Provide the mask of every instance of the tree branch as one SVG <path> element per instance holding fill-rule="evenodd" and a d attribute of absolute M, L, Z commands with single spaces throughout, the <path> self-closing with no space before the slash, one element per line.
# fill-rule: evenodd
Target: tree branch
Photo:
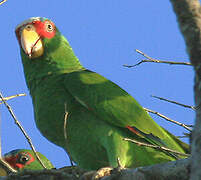
<path fill-rule="evenodd" d="M 189 167 L 191 159 L 189 158 L 185 159 L 183 159 L 166 163 L 163 163 L 145 167 L 141 167 L 134 169 L 126 169 L 122 170 L 118 173 L 110 175 L 109 177 L 105 177 L 104 180 L 150 180 L 188 180 L 189 178 Z"/>
<path fill-rule="evenodd" d="M 182 153 L 168 148 L 161 146 L 154 145 L 140 142 L 133 139 L 125 138 L 123 138 L 123 140 L 131 142 L 137 144 L 139 146 L 143 146 L 148 147 L 159 150 L 169 152 L 171 152 L 177 155 L 179 155 L 187 157 L 190 155 L 188 154 Z"/>
<path fill-rule="evenodd" d="M 170 100 L 160 97 L 152 95 L 151 96 L 151 97 L 156 98 L 160 100 L 166 101 L 177 105 L 182 106 L 186 108 L 189 108 L 193 110 L 197 109 L 193 106 L 188 105 L 184 104 L 171 100 Z"/>
<path fill-rule="evenodd" d="M 188 180 L 190 172 L 189 169 L 191 158 L 185 158 L 187 159 L 182 159 L 165 163 L 157 164 L 150 166 L 143 167 L 139 167 L 135 169 L 124 169 L 117 171 L 116 172 L 114 167 L 114 171 L 111 171 L 111 175 L 103 177 L 104 180 L 139 180 L 137 179 L 144 180 L 178 180 Z M 64 168 L 56 170 L 54 169 L 48 170 L 38 170 L 33 171 L 29 170 L 21 172 L 17 174 L 12 174 L 7 177 L 0 177 L 0 180 L 28 180 L 32 179 L 36 180 L 49 179 L 53 176 L 61 180 L 86 180 L 86 176 L 83 176 L 87 173 L 81 169 L 77 168 L 75 170 L 71 171 L 70 172 L 67 168 L 67 172 Z M 93 173 L 87 172 L 92 176 L 88 176 L 88 179 L 91 179 L 96 171 L 91 172 Z"/>
<path fill-rule="evenodd" d="M 186 125 L 177 121 L 171 119 L 162 114 L 161 114 L 158 112 L 145 108 L 142 108 L 146 111 L 157 115 L 160 117 L 161 117 L 166 120 L 173 123 L 183 127 L 184 128 L 191 132 L 192 132 L 192 129 L 190 128 Z"/>
<path fill-rule="evenodd" d="M 146 60 L 142 60 L 138 63 L 133 65 L 124 65 L 122 66 L 127 67 L 129 68 L 134 67 L 146 62 L 159 63 L 163 63 L 173 65 L 189 65 L 191 66 L 192 64 L 188 62 L 180 62 L 170 61 L 166 61 L 155 59 L 152 58 L 141 51 L 137 49 L 136 48 L 136 52 L 142 55 L 146 58 L 147 58 Z"/>
<path fill-rule="evenodd" d="M 6 97 L 4 97 L 5 102 L 6 101 L 17 97 L 23 96 L 26 96 L 26 94 L 24 93 L 20 93 L 22 94 L 17 94 L 12 96 Z M 2 104 L 3 103 L 0 97 L 0 104 Z"/>

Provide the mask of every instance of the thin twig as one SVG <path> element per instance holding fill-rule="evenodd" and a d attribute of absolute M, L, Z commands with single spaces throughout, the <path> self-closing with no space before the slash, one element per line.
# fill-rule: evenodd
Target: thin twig
<path fill-rule="evenodd" d="M 184 133 L 183 131 L 183 136 L 176 136 L 179 138 L 189 138 L 191 134 L 192 133 Z"/>
<path fill-rule="evenodd" d="M 192 132 L 192 129 L 187 126 L 184 124 L 171 119 L 158 112 L 145 108 L 143 108 L 145 111 L 155 114 L 170 122 L 174 123 L 180 126 L 181 126 L 191 132 Z"/>
<path fill-rule="evenodd" d="M 189 138 L 189 136 L 184 135 L 182 136 L 175 136 L 178 138 Z"/>
<path fill-rule="evenodd" d="M 0 158 L 0 164 L 2 168 L 3 166 L 3 169 L 8 173 L 12 173 L 10 172 L 14 173 L 17 173 L 17 170 L 16 170 L 10 166 L 11 165 L 4 160 L 5 159 Z"/>
<path fill-rule="evenodd" d="M 5 102 L 6 101 L 17 97 L 23 96 L 26 96 L 26 94 L 24 93 L 20 93 L 22 94 L 17 94 L 12 96 L 6 97 L 4 97 Z M 2 101 L 0 97 L 0 103 L 1 104 L 4 102 L 1 102 Z"/>
<path fill-rule="evenodd" d="M 13 111 L 12 110 L 12 109 L 4 99 L 2 94 L 0 91 L 0 97 L 4 104 L 7 108 L 9 112 L 13 118 L 15 122 L 15 123 L 20 129 L 24 135 L 33 151 L 37 159 L 42 166 L 46 169 L 47 169 L 44 164 L 41 160 L 35 149 L 35 147 L 34 147 L 30 137 L 29 137 L 24 129 L 17 119 Z"/>
<path fill-rule="evenodd" d="M 191 154 L 182 153 L 168 148 L 161 146 L 154 145 L 140 142 L 132 139 L 127 138 L 123 138 L 123 140 L 135 143 L 136 144 L 139 146 L 143 146 L 152 148 L 164 151 L 171 152 L 175 154 L 183 156 L 187 156 L 187 157 Z"/>
<path fill-rule="evenodd" d="M 188 125 L 186 124 L 187 127 L 194 127 L 194 125 Z"/>
<path fill-rule="evenodd" d="M 67 131 L 66 133 L 67 129 L 67 123 L 68 113 L 66 109 L 66 105 L 65 103 L 65 108 L 64 121 L 64 137 L 66 141 L 67 139 Z"/>
<path fill-rule="evenodd" d="M 190 137 L 191 135 L 191 133 L 183 133 L 184 135 Z"/>
<path fill-rule="evenodd" d="M 188 65 L 192 66 L 192 64 L 188 62 L 180 62 L 170 61 L 166 61 L 162 60 L 154 59 L 150 57 L 141 51 L 137 49 L 135 51 L 140 54 L 144 56 L 144 57 L 148 59 L 144 60 L 142 60 L 138 63 L 133 65 L 122 65 L 129 68 L 137 66 L 145 62 L 162 63 L 173 65 Z"/>
<path fill-rule="evenodd" d="M 0 2 L 0 6 L 1 5 L 7 1 L 8 0 L 3 0 Z"/>
<path fill-rule="evenodd" d="M 64 105 L 65 109 L 64 120 L 64 137 L 67 144 L 68 139 L 67 138 L 67 124 L 68 114 L 66 106 L 66 102 Z M 73 164 L 73 161 L 70 155 L 70 152 L 69 152 L 67 147 L 65 148 L 68 154 L 70 160 L 71 166 L 75 166 Z"/>
<path fill-rule="evenodd" d="M 193 106 L 183 104 L 172 100 L 170 100 L 160 97 L 153 95 L 151 95 L 151 97 L 156 98 L 160 100 L 166 101 L 177 105 L 182 106 L 186 108 L 189 108 L 193 110 L 195 110 L 197 109 Z"/>

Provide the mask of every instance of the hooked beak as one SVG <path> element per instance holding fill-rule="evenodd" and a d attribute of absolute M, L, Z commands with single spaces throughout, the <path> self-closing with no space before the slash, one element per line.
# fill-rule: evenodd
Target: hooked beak
<path fill-rule="evenodd" d="M 30 24 L 29 24 L 23 28 L 21 32 L 21 37 L 20 42 L 21 40 L 21 46 L 26 54 L 27 54 L 30 59 L 39 57 L 43 55 L 44 51 L 44 49 L 41 37 L 38 34 L 35 30 L 34 26 Z"/>

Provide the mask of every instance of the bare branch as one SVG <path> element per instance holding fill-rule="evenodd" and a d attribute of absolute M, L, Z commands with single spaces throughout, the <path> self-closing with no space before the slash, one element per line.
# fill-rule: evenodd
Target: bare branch
<path fill-rule="evenodd" d="M 190 137 L 191 135 L 191 133 L 183 133 L 184 135 Z"/>
<path fill-rule="evenodd" d="M 189 178 L 189 172 L 190 158 L 185 158 L 187 159 L 182 159 L 175 161 L 171 161 L 167 163 L 162 163 L 149 166 L 141 167 L 139 167 L 135 169 L 124 169 L 119 172 L 120 173 L 113 174 L 107 177 L 102 178 L 105 180 L 135 180 L 133 179 L 140 180 L 160 180 L 158 179 L 167 180 L 188 180 Z"/>
<path fill-rule="evenodd" d="M 129 68 L 134 67 L 146 62 L 161 63 L 163 63 L 173 65 L 188 65 L 192 66 L 192 64 L 188 62 L 181 62 L 167 61 L 155 59 L 152 58 L 141 51 L 137 49 L 136 48 L 136 52 L 142 55 L 146 58 L 147 58 L 146 60 L 142 60 L 138 63 L 133 65 L 124 65 L 122 66 L 127 67 Z"/>
<path fill-rule="evenodd" d="M 184 128 L 191 132 L 192 132 L 192 129 L 188 127 L 188 126 L 184 124 L 171 119 L 160 113 L 146 108 L 142 108 L 146 111 L 157 115 L 160 117 L 161 117 L 166 120 L 173 123 L 183 127 Z"/>
<path fill-rule="evenodd" d="M 0 6 L 1 5 L 7 1 L 8 0 L 3 0 L 0 2 Z"/>
<path fill-rule="evenodd" d="M 176 136 L 179 138 L 190 138 L 191 134 L 192 133 L 187 133 L 183 132 L 183 136 Z"/>
<path fill-rule="evenodd" d="M 166 163 L 154 164 L 154 165 L 129 169 L 124 168 L 124 169 L 117 170 L 114 168 L 111 172 L 109 176 L 108 174 L 104 177 L 102 177 L 102 179 L 107 180 L 131 180 L 135 179 L 146 180 L 154 180 L 158 179 L 169 180 L 169 179 L 174 180 L 188 180 L 190 172 L 189 169 L 191 158 L 185 158 L 187 159 L 182 159 L 175 161 L 171 161 Z M 38 170 L 27 170 L 20 172 L 16 174 L 10 174 L 9 176 L 5 177 L 0 177 L 0 180 L 7 180 L 16 179 L 20 180 L 21 179 L 25 180 L 36 179 L 34 180 L 41 179 L 54 179 L 54 176 L 56 179 L 65 180 L 75 180 L 92 179 L 93 176 L 94 178 L 94 173 L 96 173 L 96 171 L 82 171 L 84 170 L 77 168 L 74 172 L 74 168 L 73 167 L 73 171 L 69 171 L 67 166 L 67 172 L 65 168 L 59 169 L 54 169 L 48 170 L 50 169 Z M 88 174 L 88 176 L 85 175 Z"/>
<path fill-rule="evenodd" d="M 186 124 L 187 127 L 194 127 L 194 125 L 188 125 Z"/>
<path fill-rule="evenodd" d="M 10 173 L 17 173 L 17 171 L 13 168 L 10 166 L 11 165 L 7 163 L 4 159 L 0 158 L 1 173 L 2 175 L 2 167 L 4 171 L 5 169 L 5 176 Z"/>
<path fill-rule="evenodd" d="M 193 106 L 183 104 L 172 100 L 170 100 L 160 97 L 153 95 L 151 95 L 151 97 L 156 98 L 160 100 L 166 101 L 177 105 L 182 106 L 186 108 L 189 108 L 193 110 L 195 110 L 197 109 Z"/>
<path fill-rule="evenodd" d="M 26 96 L 26 94 L 24 93 L 20 93 L 22 94 L 17 94 L 12 96 L 6 97 L 4 97 L 5 102 L 6 101 L 17 97 L 23 96 Z M 0 104 L 2 104 L 3 103 L 0 97 Z"/>
<path fill-rule="evenodd" d="M 30 137 L 29 137 L 24 129 L 17 119 L 13 111 L 12 110 L 12 109 L 4 99 L 2 94 L 0 91 L 0 97 L 4 104 L 7 108 L 9 112 L 13 118 L 15 122 L 15 124 L 19 127 L 21 131 L 24 135 L 33 151 L 36 157 L 36 158 L 45 169 L 46 169 L 45 165 L 44 164 L 41 160 L 35 149 L 35 147 L 34 147 Z"/>
<path fill-rule="evenodd" d="M 66 109 L 66 105 L 65 103 L 65 108 L 64 121 L 64 137 L 67 142 L 67 129 L 66 126 L 67 128 L 67 123 L 68 113 Z"/>
<path fill-rule="evenodd" d="M 104 177 L 102 177 L 102 179 L 107 180 L 132 180 L 136 179 L 145 180 L 154 180 L 158 179 L 169 180 L 169 179 L 174 180 L 188 180 L 190 172 L 189 169 L 191 158 L 185 158 L 187 159 L 182 159 L 175 161 L 171 161 L 166 163 L 162 163 L 149 166 L 141 167 L 130 169 L 124 169 L 116 170 L 115 168 L 111 172 L 109 176 L 108 174 Z M 0 180 L 7 180 L 16 179 L 20 180 L 21 179 L 25 180 L 36 179 L 34 180 L 41 179 L 54 179 L 54 176 L 56 179 L 65 180 L 75 180 L 92 179 L 94 176 L 95 171 L 84 171 L 81 169 L 77 168 L 76 170 L 76 174 L 68 171 L 66 172 L 64 168 L 56 170 L 54 169 L 49 170 L 43 169 L 45 170 L 27 170 L 20 172 L 16 174 L 11 174 L 7 177 L 0 177 Z M 86 173 L 90 175 L 86 177 Z"/>
<path fill-rule="evenodd" d="M 68 112 L 67 113 L 66 102 L 64 105 L 65 109 L 64 120 L 64 136 L 66 144 L 67 144 L 68 139 L 67 138 L 67 127 L 66 129 L 67 126 Z M 71 157 L 69 150 L 68 152 L 68 147 L 66 147 L 65 150 L 66 150 L 70 160 L 71 166 L 73 166 L 73 161 Z"/>
<path fill-rule="evenodd" d="M 185 135 L 183 136 L 175 136 L 178 138 L 188 138 L 190 137 Z"/>
<path fill-rule="evenodd" d="M 125 138 L 123 138 L 123 140 L 131 142 L 137 144 L 139 146 L 143 146 L 153 148 L 159 150 L 173 153 L 177 155 L 186 156 L 187 157 L 191 155 L 189 154 L 187 154 L 176 151 L 165 147 L 161 146 L 154 145 L 140 142 L 133 139 Z"/>

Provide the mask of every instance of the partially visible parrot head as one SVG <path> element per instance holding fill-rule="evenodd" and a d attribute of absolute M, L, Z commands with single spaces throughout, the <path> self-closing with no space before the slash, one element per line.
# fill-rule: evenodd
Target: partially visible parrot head
<path fill-rule="evenodd" d="M 66 71 L 68 68 L 71 69 L 75 66 L 77 68 L 78 66 L 82 67 L 79 61 L 75 56 L 73 51 L 65 37 L 61 34 L 52 21 L 46 18 L 40 17 L 33 17 L 27 20 L 26 20 L 21 23 L 16 27 L 15 31 L 19 44 L 21 51 L 22 60 L 24 67 L 24 71 L 28 85 L 29 80 L 40 78 L 43 76 L 49 75 L 63 71 Z M 38 69 L 40 69 L 40 74 L 37 74 Z"/>
<path fill-rule="evenodd" d="M 4 158 L 5 161 L 9 163 L 12 167 L 18 171 L 22 171 L 24 169 L 37 170 L 44 169 L 37 159 L 36 158 L 32 150 L 22 149 L 15 149 L 17 150 L 13 150 L 8 153 L 5 154 L 3 158 Z M 49 169 L 54 168 L 52 164 L 45 156 L 38 152 L 37 152 L 42 161 L 46 167 L 47 168 Z"/>

